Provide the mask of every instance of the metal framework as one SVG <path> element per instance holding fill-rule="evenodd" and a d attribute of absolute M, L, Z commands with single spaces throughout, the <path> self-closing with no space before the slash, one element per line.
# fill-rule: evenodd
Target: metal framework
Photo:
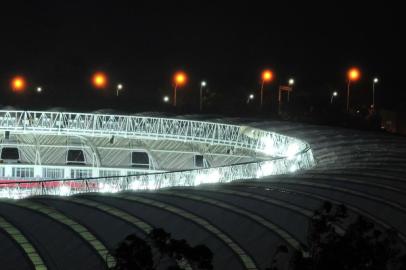
<path fill-rule="evenodd" d="M 76 136 L 88 138 L 112 138 L 112 137 L 150 141 L 167 141 L 193 145 L 192 148 L 201 149 L 205 146 L 216 147 L 227 149 L 227 153 L 222 153 L 223 156 L 245 153 L 253 161 L 236 164 L 227 164 L 223 166 L 201 169 L 147 173 L 130 176 L 113 176 L 98 178 L 52 180 L 20 181 L 0 183 L 0 197 L 19 198 L 35 195 L 69 195 L 84 192 L 114 192 L 122 190 L 155 189 L 173 186 L 190 186 L 204 183 L 227 182 L 239 179 L 251 179 L 270 175 L 287 173 L 312 167 L 314 163 L 313 155 L 308 144 L 298 139 L 263 130 L 244 126 L 180 119 L 173 119 L 153 117 L 80 113 L 28 111 L 0 111 L 0 130 L 9 131 L 14 134 L 31 135 L 56 135 Z M 34 159 L 44 163 L 44 157 L 37 151 Z M 100 166 L 100 157 L 94 157 L 98 162 L 93 163 L 95 167 Z M 39 141 L 33 140 L 32 144 L 41 147 Z M 171 151 L 170 147 L 164 151 Z M 97 147 L 87 146 L 92 149 Z"/>

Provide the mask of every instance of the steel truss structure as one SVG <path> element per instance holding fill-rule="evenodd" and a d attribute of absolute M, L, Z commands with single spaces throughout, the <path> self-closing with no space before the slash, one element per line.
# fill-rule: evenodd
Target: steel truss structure
<path fill-rule="evenodd" d="M 218 147 L 223 153 L 216 153 L 223 156 L 246 155 L 250 162 L 234 163 L 200 169 L 174 171 L 167 169 L 163 172 L 144 173 L 136 175 L 115 176 L 79 179 L 54 179 L 50 180 L 36 179 L 36 181 L 19 181 L 0 183 L 0 197 L 19 198 L 36 195 L 69 195 L 85 192 L 115 192 L 123 190 L 155 189 L 173 186 L 191 186 L 207 183 L 228 182 L 239 179 L 251 179 L 271 175 L 288 173 L 314 166 L 315 162 L 309 145 L 301 140 L 272 132 L 244 126 L 180 119 L 173 119 L 153 117 L 83 113 L 33 111 L 0 111 L 0 130 L 14 134 L 41 136 L 82 136 L 90 138 L 109 138 L 136 139 L 140 141 L 166 141 L 181 144 L 191 144 L 200 149 L 207 147 Z M 170 144 L 165 151 L 171 151 Z M 96 162 L 93 166 L 102 166 Z"/>

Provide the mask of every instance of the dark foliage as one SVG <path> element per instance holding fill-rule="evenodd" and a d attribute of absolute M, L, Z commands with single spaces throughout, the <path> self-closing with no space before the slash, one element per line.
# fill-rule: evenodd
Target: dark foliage
<path fill-rule="evenodd" d="M 111 270 L 147 270 L 162 269 L 160 265 L 162 258 L 173 258 L 177 263 L 177 265 L 171 265 L 166 268 L 168 270 L 184 269 L 181 267 L 188 264 L 194 269 L 199 270 L 209 270 L 213 269 L 212 263 L 213 255 L 211 251 L 204 245 L 198 245 L 193 247 L 188 244 L 186 240 L 182 239 L 180 240 L 172 239 L 170 234 L 164 230 L 159 228 L 155 228 L 149 233 L 145 239 L 141 239 L 135 235 L 130 235 L 122 242 L 118 246 L 113 255 L 117 263 Z"/>
<path fill-rule="evenodd" d="M 133 234 L 126 237 L 124 241 L 122 241 L 113 254 L 116 260 L 116 265 L 111 269 L 118 270 L 124 270 L 128 269 L 139 270 L 150 270 L 154 269 L 153 264 L 151 248 L 146 242 L 146 241 L 140 238 Z"/>
<path fill-rule="evenodd" d="M 319 210 L 316 210 L 311 220 L 308 233 L 308 242 L 309 246 L 304 248 L 301 252 L 297 252 L 291 257 L 289 270 L 322 270 L 326 269 L 335 270 L 406 270 L 406 256 L 402 251 L 398 236 L 394 230 L 390 229 L 383 231 L 377 229 L 374 223 L 368 219 L 362 216 L 356 217 L 355 221 L 350 222 L 348 212 L 346 207 L 342 205 L 335 206 L 326 201 Z M 274 260 L 270 269 L 274 270 L 278 269 L 276 260 Z M 279 248 L 275 255 L 277 255 L 283 252 L 287 252 L 287 248 L 283 249 Z"/>

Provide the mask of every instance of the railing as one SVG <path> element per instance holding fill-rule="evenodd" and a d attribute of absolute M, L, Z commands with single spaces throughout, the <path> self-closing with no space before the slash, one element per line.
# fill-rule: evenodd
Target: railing
<path fill-rule="evenodd" d="M 303 151 L 290 158 L 277 158 L 265 161 L 236 164 L 219 167 L 194 170 L 177 171 L 162 173 L 155 173 L 127 176 L 120 176 L 96 178 L 78 179 L 49 180 L 43 181 L 12 181 L 5 183 L 0 183 L 0 197 L 4 197 L 18 199 L 31 196 L 46 195 L 50 195 L 67 196 L 81 193 L 92 192 L 104 192 L 111 193 L 128 190 L 154 190 L 168 187 L 181 186 L 196 186 L 201 184 L 220 183 L 225 183 L 237 180 L 259 178 L 267 176 L 282 174 L 310 168 L 314 166 L 314 161 L 311 149 L 308 148 Z"/>

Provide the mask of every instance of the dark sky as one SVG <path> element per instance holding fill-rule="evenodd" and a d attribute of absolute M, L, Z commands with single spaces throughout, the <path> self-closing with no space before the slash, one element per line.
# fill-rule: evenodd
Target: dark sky
<path fill-rule="evenodd" d="M 378 90 L 382 105 L 388 107 L 400 107 L 405 98 L 404 79 L 404 24 L 400 6 L 393 1 L 367 2 L 363 4 L 343 1 L 327 1 L 323 4 L 307 1 L 243 1 L 62 1 L 40 1 L 10 1 L 0 7 L 0 79 L 1 83 L 0 104 L 18 106 L 23 108 L 66 107 L 82 109 L 90 109 L 121 106 L 146 109 L 160 103 L 162 94 L 171 92 L 171 76 L 176 69 L 184 69 L 190 76 L 189 84 L 182 91 L 197 94 L 201 78 L 207 80 L 211 90 L 223 96 L 242 97 L 259 87 L 259 72 L 266 67 L 272 68 L 277 76 L 273 87 L 285 83 L 291 75 L 296 79 L 298 92 L 310 92 L 327 99 L 332 89 L 345 90 L 346 69 L 354 65 L 359 66 L 363 73 L 362 80 L 353 87 L 354 95 L 370 98 L 372 76 L 379 76 L 381 80 Z M 106 71 L 110 78 L 110 91 L 101 93 L 91 88 L 88 77 L 96 70 Z M 30 94 L 16 94 L 10 92 L 8 82 L 12 75 L 23 74 L 30 83 Z M 117 81 L 126 85 L 121 99 L 115 99 L 113 92 Z M 40 96 L 32 94 L 36 85 L 44 86 L 44 91 Z"/>

